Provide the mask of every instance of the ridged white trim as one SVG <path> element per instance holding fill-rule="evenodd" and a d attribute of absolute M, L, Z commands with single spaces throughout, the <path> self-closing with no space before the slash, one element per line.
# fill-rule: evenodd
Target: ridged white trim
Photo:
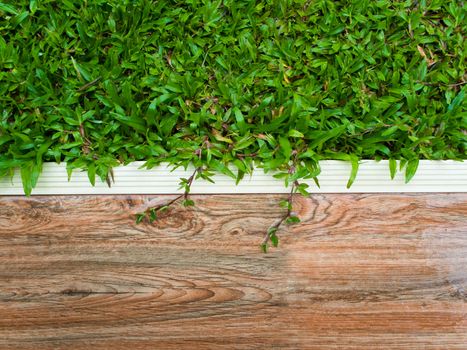
<path fill-rule="evenodd" d="M 420 161 L 418 170 L 411 182 L 404 184 L 404 173 L 398 172 L 394 180 L 390 179 L 388 160 L 379 162 L 368 160 L 361 161 L 356 180 L 350 189 L 346 188 L 351 166 L 346 161 L 320 161 L 322 171 L 318 178 L 322 188 L 317 188 L 312 180 L 307 181 L 310 185 L 310 191 L 318 193 L 365 193 L 388 192 L 467 192 L 467 162 L 445 161 Z M 111 188 L 97 178 L 95 188 L 90 185 L 86 172 L 74 171 L 70 181 L 67 180 L 66 164 L 45 163 L 37 187 L 33 190 L 33 195 L 90 194 L 172 194 L 181 192 L 178 188 L 179 179 L 183 177 L 188 178 L 193 170 L 180 168 L 172 172 L 164 164 L 150 170 L 138 168 L 145 162 L 134 162 L 129 165 L 114 168 L 115 182 Z M 247 175 L 237 186 L 232 178 L 222 175 L 214 176 L 215 185 L 201 179 L 195 181 L 192 187 L 192 194 L 273 193 L 284 193 L 288 191 L 282 180 L 277 180 L 269 174 L 264 174 L 263 169 L 255 169 L 251 177 Z M 12 180 L 5 178 L 0 178 L 0 195 L 24 195 L 20 177 L 17 173 Z"/>

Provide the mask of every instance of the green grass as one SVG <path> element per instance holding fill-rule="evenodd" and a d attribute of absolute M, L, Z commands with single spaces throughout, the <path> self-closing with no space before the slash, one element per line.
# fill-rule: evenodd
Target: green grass
<path fill-rule="evenodd" d="M 466 99 L 467 8 L 462 1 L 428 0 L 415 1 L 241 0 L 210 1 L 90 0 L 79 1 L 65 0 L 3 0 L 0 4 L 0 176 L 7 176 L 16 168 L 20 168 L 26 194 L 31 193 L 45 161 L 67 162 L 69 170 L 86 169 L 93 184 L 97 175 L 104 180 L 109 179 L 112 167 L 138 160 L 146 160 L 148 167 L 164 162 L 184 166 L 193 163 L 202 176 L 209 177 L 212 172 L 221 172 L 240 180 L 253 164 L 279 172 L 278 176 L 290 183 L 306 177 L 313 178 L 319 174 L 319 159 L 338 159 L 351 161 L 353 165 L 351 183 L 356 174 L 359 159 L 402 159 L 408 181 L 416 170 L 419 159 L 466 159 L 467 127 Z M 233 165 L 239 171 L 233 174 L 226 165 Z"/>

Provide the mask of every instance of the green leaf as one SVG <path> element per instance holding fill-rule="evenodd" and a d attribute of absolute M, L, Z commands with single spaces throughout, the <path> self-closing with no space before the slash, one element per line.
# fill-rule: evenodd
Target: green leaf
<path fill-rule="evenodd" d="M 289 142 L 288 138 L 282 136 L 280 137 L 279 138 L 279 143 L 281 147 L 282 151 L 282 152 L 287 159 L 290 158 L 290 157 L 292 153 L 292 149 L 290 141 Z"/>
<path fill-rule="evenodd" d="M 398 130 L 398 126 L 393 126 L 389 128 L 384 131 L 381 135 L 381 136 L 386 137 L 391 135 Z"/>
<path fill-rule="evenodd" d="M 32 185 L 32 170 L 31 166 L 22 166 L 20 172 L 23 186 L 24 192 L 26 196 L 30 196 L 32 191 L 33 186 Z"/>
<path fill-rule="evenodd" d="M 278 231 L 278 228 L 275 226 L 273 226 L 269 228 L 267 232 L 269 236 L 273 235 L 274 234 Z"/>
<path fill-rule="evenodd" d="M 310 194 L 307 190 L 307 189 L 309 186 L 309 185 L 305 183 L 302 183 L 297 186 L 297 191 L 302 195 L 306 197 L 310 195 Z"/>
<path fill-rule="evenodd" d="M 332 160 L 333 159 L 347 161 L 351 162 L 351 171 L 348 182 L 347 183 L 347 188 L 349 188 L 353 183 L 356 177 L 358 170 L 359 163 L 358 162 L 358 157 L 354 154 L 347 154 L 338 152 L 330 151 L 328 153 Z"/>
<path fill-rule="evenodd" d="M 170 135 L 173 129 L 177 123 L 178 117 L 176 116 L 167 116 L 160 122 L 159 127 L 161 131 L 162 134 L 167 136 Z M 145 125 L 144 124 L 143 120 L 141 120 L 141 124 Z M 141 131 L 143 130 L 141 127 Z"/>
<path fill-rule="evenodd" d="M 149 212 L 150 216 L 149 214 L 149 219 L 150 223 L 153 223 L 157 218 L 157 214 L 155 209 L 153 208 L 151 208 Z"/>
<path fill-rule="evenodd" d="M 319 181 L 317 177 L 313 177 L 313 179 L 317 187 L 320 188 L 320 186 Z"/>
<path fill-rule="evenodd" d="M 142 222 L 146 216 L 146 214 L 144 213 L 140 213 L 136 214 L 136 224 L 138 224 Z"/>
<path fill-rule="evenodd" d="M 29 7 L 30 10 L 33 15 L 36 12 L 37 8 L 37 0 L 30 0 Z"/>
<path fill-rule="evenodd" d="M 331 139 L 335 138 L 344 132 L 345 128 L 345 126 L 338 126 L 340 127 L 336 127 L 331 130 L 327 131 L 318 131 L 310 133 L 310 137 L 311 137 L 313 141 L 309 144 L 309 148 L 311 149 L 315 149 L 316 147 L 320 147 L 327 141 Z"/>
<path fill-rule="evenodd" d="M 389 159 L 390 176 L 392 180 L 394 179 L 397 169 L 397 164 L 396 160 L 392 159 Z"/>
<path fill-rule="evenodd" d="M 95 186 L 96 168 L 94 163 L 90 163 L 88 166 L 88 177 L 90 182 L 92 186 Z"/>
<path fill-rule="evenodd" d="M 0 11 L 1 11 L 12 14 L 16 15 L 20 14 L 19 13 L 14 6 L 0 2 Z"/>
<path fill-rule="evenodd" d="M 461 90 L 448 106 L 448 112 L 452 112 L 450 113 L 456 112 L 458 108 L 464 100 L 465 94 L 465 89 L 464 89 L 462 90 Z"/>
<path fill-rule="evenodd" d="M 305 136 L 300 132 L 294 129 L 290 129 L 292 130 L 289 130 L 288 135 L 289 137 L 302 138 Z"/>
<path fill-rule="evenodd" d="M 353 183 L 354 182 L 358 172 L 359 164 L 358 158 L 356 155 L 351 154 L 349 157 L 351 164 L 352 168 L 351 169 L 351 173 L 346 187 L 349 188 L 350 188 Z"/>
<path fill-rule="evenodd" d="M 194 201 L 189 199 L 185 199 L 184 201 L 183 199 L 182 205 L 186 207 L 193 206 L 195 205 Z"/>
<path fill-rule="evenodd" d="M 228 176 L 234 179 L 236 179 L 236 175 L 225 165 L 223 164 L 219 161 L 214 159 L 214 160 L 211 161 L 210 166 L 214 169 L 218 171 L 218 172 Z"/>
<path fill-rule="evenodd" d="M 24 191 L 26 196 L 31 196 L 32 190 L 36 185 L 40 174 L 42 169 L 42 164 L 37 164 L 32 162 L 28 162 L 21 165 L 20 172 Z"/>
<path fill-rule="evenodd" d="M 237 127 L 238 125 L 239 130 L 241 133 L 245 133 L 247 129 L 247 126 L 244 118 L 242 113 L 239 108 L 235 107 L 233 110 L 235 116 L 236 122 Z"/>
<path fill-rule="evenodd" d="M 412 159 L 407 162 L 407 164 L 405 174 L 405 183 L 407 183 L 412 179 L 416 172 L 419 164 L 419 160 L 417 157 L 416 159 Z"/>
<path fill-rule="evenodd" d="M 290 216 L 286 219 L 286 223 L 289 224 L 299 223 L 301 220 L 296 216 Z"/>
<path fill-rule="evenodd" d="M 129 126 L 138 131 L 142 133 L 146 133 L 147 129 L 143 119 L 139 117 L 131 117 L 117 113 L 113 112 L 110 112 L 110 116 L 111 115 L 117 120 L 123 123 L 124 124 Z"/>
<path fill-rule="evenodd" d="M 274 233 L 275 234 L 271 234 L 270 237 L 271 242 L 274 247 L 278 247 L 279 241 L 278 236 Z"/>
<path fill-rule="evenodd" d="M 80 81 L 84 80 L 89 82 L 92 80 L 93 80 L 90 74 L 82 65 L 78 64 L 76 60 L 71 56 L 72 63 L 75 70 Z"/>

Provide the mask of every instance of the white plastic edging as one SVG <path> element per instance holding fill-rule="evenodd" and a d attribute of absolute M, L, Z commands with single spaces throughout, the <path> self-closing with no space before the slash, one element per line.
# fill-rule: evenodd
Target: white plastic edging
<path fill-rule="evenodd" d="M 350 163 L 346 162 L 329 160 L 320 162 L 322 172 L 318 177 L 320 184 L 319 189 L 311 179 L 306 181 L 310 186 L 309 191 L 315 193 L 367 193 L 390 192 L 467 192 L 467 162 L 447 161 L 433 161 L 421 160 L 415 177 L 406 185 L 404 181 L 404 172 L 398 172 L 394 180 L 390 179 L 388 161 L 379 161 L 365 160 L 361 161 L 356 180 L 349 190 L 346 186 L 351 168 Z M 135 162 L 128 165 L 114 168 L 115 182 L 111 188 L 97 178 L 94 188 L 90 183 L 86 172 L 80 171 L 74 171 L 69 182 L 65 164 L 45 163 L 37 185 L 32 194 L 37 195 L 103 194 L 173 194 L 182 192 L 179 188 L 179 179 L 189 177 L 192 173 L 192 169 L 179 168 L 172 172 L 165 164 L 149 170 L 140 168 L 145 162 Z M 289 192 L 282 180 L 274 179 L 270 173 L 264 174 L 263 169 L 255 169 L 252 176 L 247 175 L 237 186 L 232 178 L 222 175 L 213 176 L 214 184 L 200 179 L 195 181 L 192 186 L 192 194 L 232 194 L 265 193 L 284 193 Z M 23 188 L 19 174 L 15 174 L 14 179 L 0 178 L 0 195 L 24 195 Z"/>

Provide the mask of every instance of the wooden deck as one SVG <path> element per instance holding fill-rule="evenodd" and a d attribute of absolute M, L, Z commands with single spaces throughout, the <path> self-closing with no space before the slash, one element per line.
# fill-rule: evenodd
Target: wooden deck
<path fill-rule="evenodd" d="M 297 211 L 304 222 L 280 231 L 281 245 L 266 255 L 259 252 L 258 245 L 267 227 L 283 213 L 277 204 L 280 195 L 239 195 L 193 196 L 197 204 L 194 209 L 175 208 L 154 225 L 134 223 L 133 215 L 150 203 L 162 201 L 171 196 L 134 196 L 0 197 L 0 349 L 297 349 L 467 349 L 467 194 L 328 194 L 296 199 Z"/>

